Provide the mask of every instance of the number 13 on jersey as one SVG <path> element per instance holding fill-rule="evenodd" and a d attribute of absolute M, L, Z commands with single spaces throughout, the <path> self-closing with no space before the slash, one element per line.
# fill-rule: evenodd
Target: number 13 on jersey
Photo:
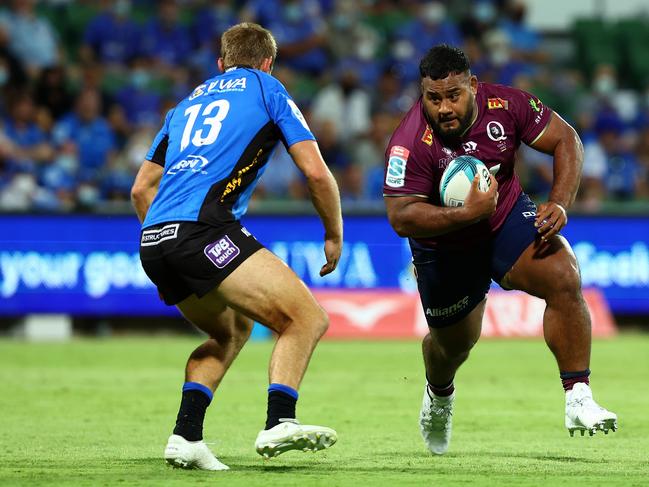
<path fill-rule="evenodd" d="M 190 142 L 197 147 L 214 143 L 218 136 L 224 120 L 229 112 L 230 104 L 227 100 L 217 100 L 210 103 L 201 111 L 203 104 L 196 104 L 189 107 L 185 110 L 184 114 L 188 119 L 183 132 L 180 149 L 182 151 L 187 148 Z M 203 119 L 200 128 L 194 130 L 199 114 Z M 205 137 L 203 134 L 207 126 L 210 126 Z M 218 111 L 212 116 L 210 116 L 215 109 Z"/>

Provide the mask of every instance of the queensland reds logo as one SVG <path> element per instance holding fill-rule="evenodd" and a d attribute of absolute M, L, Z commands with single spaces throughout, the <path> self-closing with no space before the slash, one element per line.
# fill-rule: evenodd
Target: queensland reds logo
<path fill-rule="evenodd" d="M 504 128 L 502 124 L 496 121 L 490 121 L 486 127 L 486 131 L 489 138 L 495 142 L 502 141 L 507 139 Z"/>

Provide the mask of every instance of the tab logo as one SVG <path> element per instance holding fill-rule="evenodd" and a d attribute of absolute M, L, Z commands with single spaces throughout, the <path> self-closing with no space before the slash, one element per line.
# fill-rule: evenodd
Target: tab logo
<path fill-rule="evenodd" d="M 204 253 L 206 256 L 217 268 L 222 269 L 231 262 L 240 254 L 240 250 L 231 240 L 226 234 L 224 237 L 217 241 L 210 244 L 204 248 Z"/>

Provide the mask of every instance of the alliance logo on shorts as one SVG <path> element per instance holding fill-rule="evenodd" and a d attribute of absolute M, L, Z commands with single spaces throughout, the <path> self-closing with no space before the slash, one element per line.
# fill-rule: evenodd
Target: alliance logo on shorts
<path fill-rule="evenodd" d="M 392 146 L 389 155 L 388 165 L 386 173 L 386 185 L 394 188 L 403 187 L 405 183 L 405 178 L 406 166 L 410 151 L 404 147 L 400 146 Z"/>
<path fill-rule="evenodd" d="M 240 254 L 240 250 L 227 235 L 217 241 L 210 244 L 205 247 L 204 252 L 206 256 L 217 268 L 222 269 L 226 266 Z"/>
<path fill-rule="evenodd" d="M 465 296 L 456 303 L 450 306 L 443 308 L 427 308 L 425 312 L 426 315 L 432 317 L 446 317 L 455 314 L 459 312 L 467 306 L 469 302 L 469 296 Z"/>

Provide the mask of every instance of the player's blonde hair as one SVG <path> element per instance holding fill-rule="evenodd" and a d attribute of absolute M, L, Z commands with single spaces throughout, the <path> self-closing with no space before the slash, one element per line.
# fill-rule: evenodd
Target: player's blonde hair
<path fill-rule="evenodd" d="M 226 69 L 233 66 L 242 65 L 250 66 L 254 68 L 259 68 L 264 59 L 270 58 L 274 61 L 277 54 L 277 45 L 272 33 L 268 30 L 255 23 L 245 22 L 233 26 L 224 32 L 221 38 L 221 56 L 223 60 L 223 64 Z"/>

